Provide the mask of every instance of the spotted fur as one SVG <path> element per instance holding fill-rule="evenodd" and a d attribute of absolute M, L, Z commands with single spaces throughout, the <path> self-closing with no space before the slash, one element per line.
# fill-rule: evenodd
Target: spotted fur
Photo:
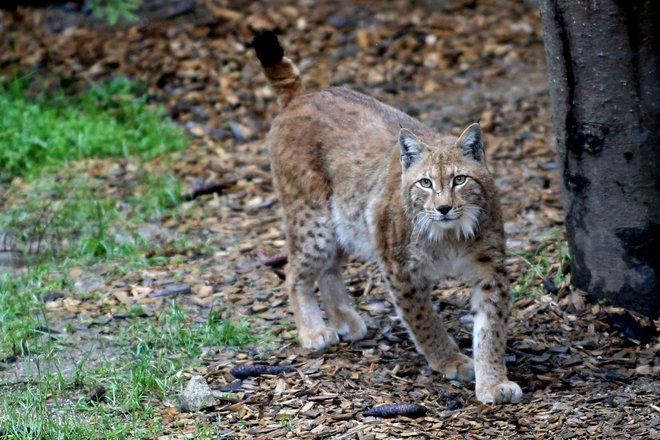
<path fill-rule="evenodd" d="M 335 88 L 304 94 L 299 73 L 291 61 L 281 54 L 268 55 L 268 48 L 278 47 L 269 36 L 256 47 L 260 59 L 265 61 L 264 72 L 280 96 L 283 109 L 274 121 L 267 137 L 276 189 L 285 215 L 289 259 L 286 282 L 301 344 L 309 349 L 323 349 L 342 340 L 354 341 L 364 337 L 368 329 L 356 311 L 341 279 L 340 269 L 345 255 L 352 253 L 377 262 L 389 287 L 395 306 L 418 350 L 433 368 L 449 379 L 476 380 L 476 395 L 480 401 L 489 403 L 514 402 L 522 397 L 521 387 L 507 379 L 504 361 L 509 288 L 504 259 L 504 237 L 498 197 L 492 177 L 484 161 L 482 135 L 478 124 L 470 125 L 459 138 L 441 134 L 403 113 L 369 97 L 346 88 Z M 463 276 L 473 283 L 472 312 L 474 316 L 473 359 L 461 354 L 456 344 L 448 335 L 433 306 L 430 293 L 433 285 L 449 272 Z M 325 319 L 315 293 L 315 285 L 319 289 L 325 313 Z"/>

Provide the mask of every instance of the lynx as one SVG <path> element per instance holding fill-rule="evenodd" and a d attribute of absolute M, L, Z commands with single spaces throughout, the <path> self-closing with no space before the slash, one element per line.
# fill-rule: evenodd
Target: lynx
<path fill-rule="evenodd" d="M 497 191 L 485 161 L 481 130 L 478 124 L 469 125 L 458 138 L 441 134 L 403 113 L 372 98 L 343 87 L 305 93 L 299 72 L 273 33 L 264 33 L 254 39 L 254 46 L 264 72 L 279 97 L 281 109 L 267 136 L 275 185 L 285 216 L 289 262 L 286 275 L 287 289 L 301 344 L 304 348 L 320 350 L 342 341 L 355 341 L 364 337 L 368 329 L 355 309 L 340 276 L 341 267 L 348 253 L 376 262 L 382 272 L 397 311 L 419 351 L 431 367 L 449 379 L 476 380 L 476 398 L 485 403 L 517 402 L 523 396 L 519 385 L 507 379 L 504 359 L 509 287 L 505 264 L 505 242 Z M 474 360 L 460 353 L 457 344 L 448 335 L 433 306 L 431 294 L 434 285 L 448 272 L 461 275 L 474 284 L 471 300 Z M 327 323 L 318 302 L 315 285 L 320 293 Z"/>

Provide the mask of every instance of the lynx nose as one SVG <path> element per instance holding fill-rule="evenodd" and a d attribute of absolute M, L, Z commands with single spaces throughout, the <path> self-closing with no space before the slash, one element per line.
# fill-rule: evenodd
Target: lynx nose
<path fill-rule="evenodd" d="M 438 207 L 437 206 L 437 210 L 442 214 L 445 215 L 453 208 L 449 205 L 442 205 Z"/>

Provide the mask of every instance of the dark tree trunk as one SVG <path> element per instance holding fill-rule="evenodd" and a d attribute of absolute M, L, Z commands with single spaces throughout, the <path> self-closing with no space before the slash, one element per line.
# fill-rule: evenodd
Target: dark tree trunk
<path fill-rule="evenodd" d="M 572 259 L 572 283 L 596 298 L 607 298 L 611 302 L 651 316 L 658 316 L 660 301 L 660 172 L 660 0 L 540 0 L 558 152 L 561 166 L 568 238 Z"/>

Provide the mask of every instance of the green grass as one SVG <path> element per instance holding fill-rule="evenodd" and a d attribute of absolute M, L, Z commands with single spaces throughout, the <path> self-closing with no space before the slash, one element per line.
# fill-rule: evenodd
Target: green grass
<path fill-rule="evenodd" d="M 163 119 L 161 110 L 148 106 L 146 96 L 137 94 L 137 89 L 125 78 L 120 77 L 108 83 L 98 85 L 75 96 L 68 96 L 60 92 L 48 96 L 43 93 L 33 98 L 26 96 L 30 82 L 25 78 L 15 79 L 4 85 L 0 85 L 0 106 L 2 113 L 0 120 L 0 179 L 20 175 L 32 179 L 47 170 L 52 171 L 70 162 L 88 157 L 126 157 L 137 154 L 150 157 L 183 148 L 186 142 L 182 130 Z"/>
<path fill-rule="evenodd" d="M 35 351 L 32 347 L 33 343 L 37 344 L 42 334 L 40 328 L 44 327 L 44 319 L 45 315 L 42 303 L 39 298 L 43 293 L 56 290 L 62 286 L 61 280 L 54 281 L 50 280 L 48 274 L 40 268 L 34 268 L 30 274 L 22 277 L 14 277 L 7 273 L 0 275 L 0 333 L 4 334 L 0 341 L 0 360 L 7 357 L 26 354 Z"/>
<path fill-rule="evenodd" d="M 544 280 L 550 280 L 556 288 L 560 289 L 566 285 L 568 281 L 567 276 L 570 264 L 570 257 L 567 244 L 562 238 L 560 232 L 556 231 L 540 244 L 533 250 L 528 252 L 522 252 L 513 254 L 524 262 L 525 267 L 511 288 L 513 300 L 524 296 L 533 295 L 539 295 L 545 293 L 546 289 L 543 284 Z"/>
<path fill-rule="evenodd" d="M 232 346 L 241 346 L 256 342 L 260 340 L 254 336 L 247 325 L 243 323 L 236 323 L 229 319 L 221 319 L 220 315 L 224 310 L 212 310 L 207 319 L 201 323 L 189 323 L 189 316 L 173 302 L 167 313 L 161 313 L 158 326 L 151 325 L 145 328 L 141 328 L 136 334 L 136 342 L 133 349 L 138 356 L 145 352 L 157 355 L 170 354 L 185 352 L 187 356 L 194 358 L 200 355 L 202 347 L 211 345 Z"/>
<path fill-rule="evenodd" d="M 135 224 L 161 216 L 181 201 L 181 186 L 179 180 L 165 172 L 156 173 L 142 169 L 145 162 L 170 152 L 181 150 L 187 142 L 183 132 L 162 116 L 161 111 L 148 105 L 145 96 L 138 95 L 135 88 L 126 78 L 118 78 L 108 83 L 99 85 L 71 97 L 60 92 L 50 96 L 28 97 L 27 79 L 17 79 L 4 86 L 0 85 L 0 108 L 4 109 L 0 123 L 0 185 L 13 179 L 15 184 L 6 187 L 6 205 L 0 208 L 0 231 L 11 236 L 26 251 L 44 244 L 48 250 L 38 254 L 42 261 L 88 260 L 83 262 L 122 258 L 136 260 L 148 245 L 135 230 Z M 119 157 L 123 162 L 101 164 L 107 169 L 112 165 L 120 167 L 118 180 L 102 172 L 94 175 L 71 166 L 72 162 L 85 158 L 101 158 Z M 41 261 L 29 261 L 33 266 Z M 118 185 L 115 192 L 107 191 Z"/>
<path fill-rule="evenodd" d="M 137 11 L 143 0 L 91 0 L 91 8 L 97 18 L 105 18 L 109 24 L 116 24 L 118 20 L 122 18 L 133 23 L 138 20 Z"/>
<path fill-rule="evenodd" d="M 103 260 L 137 261 L 144 246 L 140 236 L 133 231 L 129 223 L 137 217 L 156 213 L 154 209 L 143 209 L 145 205 L 156 206 L 160 197 L 147 197 L 129 204 L 126 212 L 116 209 L 118 200 L 105 195 L 102 190 L 107 183 L 103 179 L 75 171 L 66 165 L 75 159 L 126 153 L 133 148 L 115 148 L 137 134 L 128 135 L 131 125 L 119 126 L 116 108 L 123 114 L 132 114 L 139 121 L 143 111 L 151 121 L 149 131 L 157 131 L 155 111 L 138 98 L 132 103 L 126 94 L 131 86 L 124 80 L 118 80 L 74 97 L 67 97 L 61 93 L 54 97 L 27 98 L 26 80 L 14 80 L 8 86 L 0 87 L 0 103 L 3 109 L 0 133 L 0 182 L 23 177 L 2 188 L 6 202 L 0 209 L 0 234 L 12 237 L 13 247 L 23 252 L 28 271 L 21 276 L 0 275 L 0 359 L 13 355 L 22 355 L 36 352 L 40 335 L 46 317 L 40 297 L 48 293 L 65 290 L 71 287 L 66 274 L 67 269 L 75 264 L 87 266 Z M 150 146 L 165 151 L 180 148 L 180 139 L 171 144 Z M 148 195 L 150 187 L 160 192 L 162 183 L 149 182 L 143 192 Z M 93 103 L 98 103 L 100 107 L 87 114 Z M 99 128 L 103 133 L 86 136 Z M 167 121 L 161 121 L 160 125 L 171 126 Z M 42 252 L 29 252 L 42 247 Z M 145 157 L 156 153 L 147 151 Z M 146 160 L 138 155 L 136 161 Z"/>
<path fill-rule="evenodd" d="M 24 251 L 26 271 L 18 274 L 0 274 L 0 360 L 15 356 L 22 367 L 36 372 L 35 376 L 26 375 L 18 384 L 0 383 L 0 439 L 26 439 L 152 438 L 163 432 L 163 421 L 158 418 L 158 408 L 180 390 L 183 371 L 195 366 L 205 347 L 224 345 L 237 346 L 265 341 L 255 336 L 246 323 L 226 319 L 224 310 L 213 310 L 207 319 L 198 321 L 174 301 L 155 318 L 144 318 L 138 305 L 130 310 L 130 318 L 100 336 L 107 346 L 119 347 L 118 353 L 108 353 L 106 362 L 93 361 L 76 351 L 75 371 L 63 371 L 80 336 L 94 350 L 104 349 L 91 335 L 74 333 L 72 323 L 56 335 L 46 330 L 55 326 L 41 297 L 61 291 L 70 296 L 74 287 L 68 271 L 77 266 L 94 275 L 100 267 L 104 277 L 115 279 L 138 268 L 182 262 L 180 255 L 206 250 L 181 238 L 164 238 L 158 241 L 142 235 L 139 225 L 154 224 L 164 216 L 177 218 L 181 200 L 181 182 L 168 172 L 168 153 L 181 150 L 187 141 L 180 130 L 163 118 L 159 109 L 150 107 L 132 84 L 121 78 L 70 97 L 61 93 L 29 97 L 27 81 L 19 79 L 0 87 L 0 233 L 13 237 L 17 249 Z M 101 402 L 90 402 L 85 393 L 102 386 L 107 390 Z M 94 299 L 98 293 L 76 294 L 79 300 Z M 27 252 L 42 245 L 41 253 Z M 119 173 L 110 173 L 109 167 L 119 168 Z"/>
<path fill-rule="evenodd" d="M 124 346 L 126 356 L 95 367 L 86 367 L 84 358 L 77 364 L 75 375 L 65 376 L 52 372 L 40 374 L 38 381 L 31 382 L 21 389 L 15 388 L 6 393 L 0 407 L 0 428 L 8 438 L 148 438 L 158 434 L 164 429 L 162 421 L 158 418 L 157 403 L 173 396 L 183 385 L 181 371 L 195 365 L 203 347 L 217 345 L 219 340 L 226 345 L 242 345 L 264 341 L 263 337 L 254 336 L 246 324 L 234 322 L 230 319 L 219 320 L 213 312 L 206 321 L 199 323 L 191 322 L 190 316 L 173 301 L 154 322 L 135 317 L 116 339 Z M 84 394 L 102 386 L 107 391 L 98 402 L 91 402 Z"/>

